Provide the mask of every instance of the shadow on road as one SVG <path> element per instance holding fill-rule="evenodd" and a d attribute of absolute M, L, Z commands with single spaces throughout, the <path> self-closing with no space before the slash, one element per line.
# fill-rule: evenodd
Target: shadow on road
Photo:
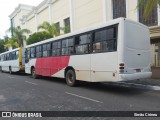
<path fill-rule="evenodd" d="M 38 79 L 36 80 L 40 81 L 44 81 L 51 82 L 48 84 L 57 84 L 57 87 L 59 84 L 62 88 L 62 84 L 64 88 L 69 89 L 82 89 L 83 87 L 83 90 L 91 90 L 97 92 L 109 93 L 122 95 L 127 96 L 125 95 L 130 96 L 131 96 L 139 94 L 143 94 L 144 92 L 151 91 L 149 90 L 143 89 L 131 87 L 124 86 L 120 86 L 112 84 L 106 83 L 108 84 L 104 83 L 96 83 L 84 82 L 80 82 L 78 86 L 74 87 L 70 87 L 66 85 L 66 83 L 65 79 L 58 78 L 48 77 L 42 77 L 42 76 Z M 25 77 L 31 77 L 30 75 L 23 73 L 14 73 L 11 75 L 15 75 Z M 9 73 L 5 73 L 3 74 L 7 74 Z M 33 80 L 35 80 L 34 78 Z"/>
<path fill-rule="evenodd" d="M 79 82 L 79 84 L 75 87 L 70 87 L 66 85 L 66 83 L 65 79 L 58 78 L 42 77 L 38 80 L 40 80 L 50 82 L 51 82 L 51 84 L 65 85 L 65 87 L 68 87 L 70 89 L 83 89 L 95 91 L 97 92 L 110 93 L 122 95 L 128 95 L 126 96 L 130 95 L 131 96 L 139 94 L 143 94 L 145 92 L 149 91 L 149 90 L 137 88 L 124 86 L 120 86 L 108 83 L 107 84 L 105 83 L 97 83 L 83 82 Z"/>

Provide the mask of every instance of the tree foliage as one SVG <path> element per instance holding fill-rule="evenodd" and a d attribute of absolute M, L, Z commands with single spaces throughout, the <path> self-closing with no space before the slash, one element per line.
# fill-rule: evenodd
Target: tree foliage
<path fill-rule="evenodd" d="M 0 53 L 5 52 L 4 45 L 4 40 L 2 39 L 0 39 Z"/>
<path fill-rule="evenodd" d="M 38 42 L 51 38 L 53 38 L 51 37 L 53 36 L 48 33 L 44 31 L 42 32 L 38 32 L 33 34 L 27 39 L 27 43 L 28 45 Z"/>
<path fill-rule="evenodd" d="M 49 24 L 51 23 L 44 21 L 46 22 L 44 22 L 40 25 L 38 27 L 39 31 L 41 29 L 45 31 L 49 34 L 53 36 L 54 37 L 55 37 L 60 35 L 57 24 L 53 23 L 54 24 Z"/>
<path fill-rule="evenodd" d="M 19 26 L 15 27 L 12 28 L 13 34 L 13 38 L 11 38 L 11 42 L 9 43 L 15 43 L 12 41 L 16 41 L 17 42 L 19 47 L 23 47 L 24 45 L 23 46 L 23 41 L 25 41 L 25 34 L 31 33 L 30 32 L 30 30 L 26 29 L 21 29 L 21 27 Z M 11 28 L 8 30 L 11 31 Z"/>
<path fill-rule="evenodd" d="M 4 47 L 5 49 L 8 48 L 12 46 L 14 48 L 18 48 L 19 46 L 17 39 L 14 35 L 11 39 L 10 37 L 9 40 L 5 43 Z"/>
<path fill-rule="evenodd" d="M 153 9 L 156 5 L 157 7 L 157 4 L 160 5 L 160 0 L 139 0 L 138 3 L 138 7 L 137 5 L 138 9 L 144 6 L 145 5 L 144 13 L 144 17 L 147 17 Z"/>

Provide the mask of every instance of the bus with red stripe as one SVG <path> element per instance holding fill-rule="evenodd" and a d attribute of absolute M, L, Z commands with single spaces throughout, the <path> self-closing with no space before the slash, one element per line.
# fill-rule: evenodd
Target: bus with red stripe
<path fill-rule="evenodd" d="M 36 78 L 40 76 L 47 76 L 52 77 L 65 78 L 68 85 L 72 86 L 76 85 L 78 81 L 99 82 L 112 82 L 132 80 L 147 78 L 150 78 L 152 74 L 150 66 L 150 42 L 149 29 L 144 25 L 140 23 L 136 22 L 123 18 L 119 18 L 105 23 L 105 24 L 90 28 L 85 29 L 78 32 L 70 33 L 59 37 L 53 38 L 40 42 L 30 45 L 26 47 L 25 58 L 25 72 L 32 75 L 33 78 Z"/>

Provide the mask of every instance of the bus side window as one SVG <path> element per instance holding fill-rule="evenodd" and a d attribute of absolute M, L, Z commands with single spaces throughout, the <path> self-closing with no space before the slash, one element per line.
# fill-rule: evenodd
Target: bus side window
<path fill-rule="evenodd" d="M 111 52 L 117 50 L 115 49 L 116 47 L 115 45 L 116 41 L 115 30 L 116 32 L 115 28 L 116 29 L 115 27 L 112 28 L 110 28 L 106 29 L 108 28 L 100 30 L 99 30 L 94 33 L 93 46 L 93 52 Z"/>
<path fill-rule="evenodd" d="M 6 60 L 9 61 L 9 54 L 8 52 Z"/>
<path fill-rule="evenodd" d="M 55 41 L 57 42 L 53 42 L 52 45 L 52 56 L 60 56 L 61 54 L 61 41 Z"/>
<path fill-rule="evenodd" d="M 19 51 L 16 51 L 16 59 L 18 59 L 19 55 Z"/>
<path fill-rule="evenodd" d="M 28 63 L 30 58 L 30 48 L 27 48 L 25 51 L 25 63 Z"/>
<path fill-rule="evenodd" d="M 13 60 L 12 57 L 12 53 L 13 52 L 9 53 L 9 60 Z"/>
<path fill-rule="evenodd" d="M 29 47 L 28 52 L 28 58 L 31 58 L 31 52 Z"/>
<path fill-rule="evenodd" d="M 68 39 L 64 39 L 66 40 L 62 40 L 62 55 L 68 55 Z"/>
<path fill-rule="evenodd" d="M 47 56 L 50 57 L 51 55 L 51 43 L 48 43 L 47 46 Z"/>
<path fill-rule="evenodd" d="M 38 58 L 42 57 L 42 46 L 37 46 L 36 49 L 36 57 Z"/>
<path fill-rule="evenodd" d="M 31 47 L 31 52 L 30 56 L 31 58 L 35 58 L 36 57 L 35 48 L 34 46 L 32 49 Z"/>
<path fill-rule="evenodd" d="M 51 55 L 51 44 L 49 43 L 45 44 L 43 46 L 43 57 L 50 57 Z"/>
<path fill-rule="evenodd" d="M 4 61 L 4 55 L 2 55 L 2 61 Z"/>
<path fill-rule="evenodd" d="M 74 43 L 74 38 L 69 38 L 68 41 L 68 51 L 69 55 L 71 55 L 75 54 Z"/>
<path fill-rule="evenodd" d="M 85 34 L 83 35 L 77 36 L 75 40 L 75 44 L 76 54 L 88 54 L 90 51 L 90 46 L 91 38 L 91 34 Z"/>

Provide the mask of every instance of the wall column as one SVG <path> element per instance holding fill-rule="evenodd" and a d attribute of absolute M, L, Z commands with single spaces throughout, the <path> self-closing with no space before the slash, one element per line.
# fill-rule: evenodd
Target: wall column
<path fill-rule="evenodd" d="M 112 20 L 113 18 L 112 12 L 113 14 L 112 5 L 112 0 L 103 0 L 102 5 L 103 3 L 103 21 L 105 24 L 108 20 Z"/>
<path fill-rule="evenodd" d="M 49 16 L 49 23 L 52 24 L 52 0 L 48 0 L 48 4 Z"/>
<path fill-rule="evenodd" d="M 34 12 L 35 22 L 36 32 L 38 32 L 38 21 L 37 14 L 37 10 L 35 8 Z"/>
<path fill-rule="evenodd" d="M 157 15 L 158 19 L 158 25 L 160 25 L 160 6 L 158 5 L 157 4 L 158 8 L 157 6 L 157 11 L 158 17 Z"/>
<path fill-rule="evenodd" d="M 75 16 L 74 18 L 75 12 L 74 4 L 75 0 L 69 0 L 69 4 L 70 14 L 70 24 L 71 32 L 74 32 L 75 31 L 74 24 L 75 24 L 74 20 Z"/>

